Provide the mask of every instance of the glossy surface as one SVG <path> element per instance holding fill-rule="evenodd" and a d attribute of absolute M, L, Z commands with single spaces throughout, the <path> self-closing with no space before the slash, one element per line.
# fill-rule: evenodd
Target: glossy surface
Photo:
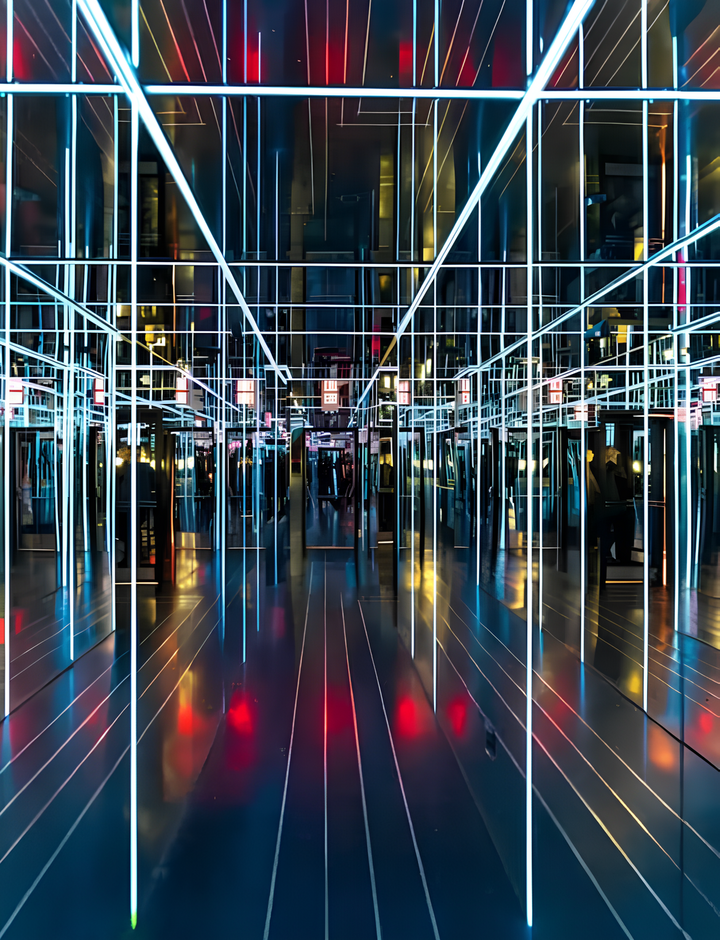
<path fill-rule="evenodd" d="M 391 595 L 389 549 L 355 560 L 352 553 L 316 551 L 292 562 L 289 580 L 262 588 L 257 626 L 253 551 L 246 560 L 249 590 L 243 618 L 238 552 L 228 576 L 224 619 L 211 553 L 179 552 L 177 589 L 140 598 L 139 771 L 140 906 L 137 937 L 221 936 L 239 928 L 249 937 L 466 937 L 476 931 L 493 938 L 526 937 L 517 869 L 502 864 L 522 831 L 522 622 L 498 600 L 468 589 L 458 566 L 438 571 L 438 708 L 434 716 L 428 690 L 426 601 L 419 603 L 416 670 L 404 641 L 403 615 Z M 717 845 L 715 770 L 682 747 L 547 632 L 537 639 L 535 686 L 535 817 L 536 937 L 575 937 L 579 922 L 588 937 L 630 936 L 672 936 L 681 922 L 693 937 L 711 936 Z M 118 631 L 13 713 L 2 729 L 2 936 L 127 937 L 128 862 L 127 658 L 121 601 Z M 243 619 L 247 633 L 247 661 L 241 661 Z M 487 739 L 488 720 L 496 733 L 494 752 Z"/>

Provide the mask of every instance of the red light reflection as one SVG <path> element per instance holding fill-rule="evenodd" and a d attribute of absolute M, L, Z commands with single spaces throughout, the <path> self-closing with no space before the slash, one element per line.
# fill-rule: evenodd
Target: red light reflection
<path fill-rule="evenodd" d="M 235 692 L 232 698 L 230 706 L 227 711 L 227 720 L 228 726 L 232 728 L 240 734 L 252 734 L 253 730 L 253 721 L 250 707 L 246 699 L 241 693 Z"/>
<path fill-rule="evenodd" d="M 395 720 L 396 730 L 400 737 L 407 739 L 413 739 L 419 736 L 422 730 L 417 706 L 414 700 L 408 694 L 399 698 L 397 702 Z"/>
<path fill-rule="evenodd" d="M 468 711 L 467 702 L 464 697 L 457 697 L 450 702 L 447 707 L 447 715 L 454 734 L 458 737 L 463 737 L 467 726 Z"/>

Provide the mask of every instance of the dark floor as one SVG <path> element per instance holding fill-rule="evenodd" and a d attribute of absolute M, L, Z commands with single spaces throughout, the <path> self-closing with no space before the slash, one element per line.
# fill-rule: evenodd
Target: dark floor
<path fill-rule="evenodd" d="M 460 564 L 444 564 L 436 582 L 427 563 L 415 570 L 416 617 L 394 600 L 389 548 L 365 558 L 343 551 L 290 553 L 286 580 L 274 586 L 265 551 L 229 552 L 224 588 L 210 552 L 179 552 L 177 589 L 160 595 L 141 588 L 138 696 L 138 926 L 131 932 L 128 815 L 130 799 L 127 597 L 119 587 L 118 630 L 13 713 L 0 729 L 0 938 L 216 938 L 233 932 L 250 938 L 511 938 L 529 936 L 520 899 L 525 898 L 524 622 L 507 604 L 477 589 Z M 595 669 L 583 668 L 550 626 L 535 642 L 533 801 L 534 936 L 539 938 L 708 937 L 717 935 L 720 900 L 720 823 L 717 769 L 640 711 Z M 693 652 L 680 646 L 668 653 L 679 673 Z M 432 614 L 438 639 L 433 673 Z M 711 681 L 700 657 L 695 666 Z"/>

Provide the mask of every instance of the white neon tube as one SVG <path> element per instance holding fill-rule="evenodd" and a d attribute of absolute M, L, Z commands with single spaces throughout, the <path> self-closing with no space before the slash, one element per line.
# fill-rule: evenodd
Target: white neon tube
<path fill-rule="evenodd" d="M 146 96 L 238 98 L 262 97 L 311 98 L 363 98 L 393 101 L 399 99 L 403 100 L 492 101 L 521 101 L 525 93 L 517 89 L 480 89 L 457 87 L 422 88 L 404 87 L 373 88 L 341 86 L 287 86 L 232 84 L 186 84 L 178 83 L 152 84 L 140 86 Z M 635 89 L 589 88 L 581 89 L 545 89 L 539 97 L 544 101 L 651 101 L 688 101 L 711 102 L 720 100 L 720 90 L 704 89 L 689 89 L 683 90 L 663 88 Z M 104 83 L 18 82 L 9 79 L 0 83 L 0 94 L 49 95 L 115 96 L 126 93 L 124 87 L 119 84 Z"/>
<path fill-rule="evenodd" d="M 476 186 L 456 220 L 444 244 L 440 250 L 412 302 L 399 324 L 396 332 L 380 364 L 384 364 L 394 345 L 404 332 L 431 286 L 483 193 L 492 181 L 504 158 L 525 125 L 527 117 L 535 102 L 542 96 L 546 85 L 587 13 L 595 0 L 575 0 L 568 15 L 562 24 L 500 140 L 484 169 Z M 356 409 L 368 394 L 373 381 L 377 375 L 376 371 L 357 402 Z"/>
<path fill-rule="evenodd" d="M 140 44 L 139 33 L 139 0 L 131 0 L 131 59 L 133 67 L 137 69 L 139 65 Z"/>
<path fill-rule="evenodd" d="M 533 113 L 532 108 L 527 115 L 526 128 L 526 209 L 527 231 L 526 240 L 527 350 L 526 371 L 527 399 L 526 484 L 527 514 L 526 583 L 526 718 L 525 793 L 526 829 L 525 833 L 526 849 L 526 919 L 529 928 L 533 923 L 533 833 L 532 810 L 533 788 L 532 778 L 533 696 L 533 472 L 533 366 L 532 357 L 533 335 L 533 148 Z M 542 449 L 540 445 L 539 463 L 540 469 L 540 491 L 542 496 Z M 543 564 L 541 556 L 538 564 Z"/>
<path fill-rule="evenodd" d="M 134 104 L 167 167 L 193 215 L 226 279 L 271 368 L 275 370 L 283 384 L 288 384 L 285 375 L 279 368 L 248 306 L 236 280 L 203 214 L 176 156 L 143 92 L 134 71 L 128 62 L 98 0 L 78 0 L 79 6 L 91 30 L 106 56 L 127 95 Z"/>
<path fill-rule="evenodd" d="M 129 511 L 129 526 L 131 581 L 129 634 L 130 640 L 130 908 L 132 929 L 136 928 L 138 907 L 138 865 L 137 720 L 137 643 L 138 637 L 137 596 L 137 548 L 139 529 L 137 512 Z M 130 508 L 135 511 L 137 505 L 137 447 L 138 441 L 137 400 L 137 267 L 134 263 L 131 268 L 131 412 L 129 430 L 131 455 L 130 464 Z M 138 108 L 133 104 L 131 115 L 131 151 L 130 242 L 131 260 L 137 260 L 138 243 L 138 153 L 139 121 Z"/>
<path fill-rule="evenodd" d="M 643 473 L 643 668 L 642 694 L 643 710 L 647 712 L 648 702 L 649 637 L 649 578 L 650 574 L 649 557 L 650 552 L 649 517 L 649 506 L 650 492 L 649 487 L 651 454 L 649 424 L 650 401 L 649 374 L 649 301 L 648 268 L 643 273 L 643 430 L 644 434 Z M 649 168 L 648 113 L 648 103 L 643 101 L 642 112 L 643 207 L 643 260 L 647 260 L 649 251 L 649 202 L 648 179 Z M 643 83 L 647 84 L 647 48 L 646 35 L 644 31 L 642 37 L 644 62 L 643 69 Z M 645 19 L 647 19 L 647 0 L 642 0 L 642 7 Z"/>
<path fill-rule="evenodd" d="M 13 82 L 13 66 L 14 26 L 14 0 L 7 0 L 6 13 L 6 76 L 7 82 Z"/>

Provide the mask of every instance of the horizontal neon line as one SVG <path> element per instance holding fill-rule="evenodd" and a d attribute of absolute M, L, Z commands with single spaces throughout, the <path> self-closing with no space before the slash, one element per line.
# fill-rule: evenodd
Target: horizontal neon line
<path fill-rule="evenodd" d="M 518 89 L 486 89 L 455 87 L 393 87 L 333 86 L 249 85 L 241 84 L 190 84 L 177 82 L 142 86 L 147 95 L 243 97 L 344 98 L 438 100 L 501 100 L 514 101 L 522 99 L 524 92 Z M 605 87 L 597 88 L 546 90 L 540 99 L 547 101 L 696 101 L 720 101 L 720 90 L 650 88 L 646 89 Z M 119 84 L 105 83 L 0 82 L 0 94 L 81 95 L 126 95 L 126 90 Z"/>
<path fill-rule="evenodd" d="M 305 86 L 239 85 L 174 84 L 144 85 L 144 92 L 149 95 L 187 95 L 191 96 L 258 97 L 339 98 L 360 98 L 385 99 L 410 98 L 432 100 L 521 100 L 525 92 L 518 90 L 455 88 L 388 88 L 339 86 Z"/>

